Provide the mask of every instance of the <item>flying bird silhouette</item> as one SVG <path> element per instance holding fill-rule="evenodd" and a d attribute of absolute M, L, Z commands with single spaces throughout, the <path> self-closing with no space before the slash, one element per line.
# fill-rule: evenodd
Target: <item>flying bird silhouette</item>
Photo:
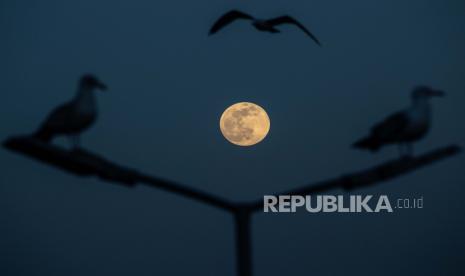
<path fill-rule="evenodd" d="M 409 155 L 413 154 L 413 150 L 412 143 L 424 137 L 430 129 L 432 112 L 430 101 L 430 97 L 441 97 L 445 95 L 443 91 L 435 90 L 425 86 L 419 86 L 414 89 L 411 94 L 412 102 L 410 107 L 406 109 L 393 114 L 381 122 L 372 127 L 370 135 L 354 143 L 353 147 L 361 149 L 366 149 L 376 153 L 382 146 L 390 144 L 397 144 L 398 146 L 400 155 Z M 403 149 L 407 150 L 405 153 Z"/>
<path fill-rule="evenodd" d="M 248 14 L 242 12 L 237 10 L 232 10 L 220 17 L 215 23 L 210 30 L 209 35 L 215 34 L 220 30 L 226 26 L 239 19 L 252 21 L 252 24 L 257 30 L 266 32 L 275 33 L 281 32 L 276 27 L 280 25 L 287 24 L 292 24 L 300 28 L 304 32 L 320 46 L 322 45 L 319 40 L 308 30 L 302 24 L 292 17 L 287 15 L 271 19 L 263 20 L 265 19 L 257 19 Z"/>
<path fill-rule="evenodd" d="M 80 133 L 90 127 L 95 121 L 97 117 L 97 105 L 94 93 L 95 90 L 98 89 L 103 91 L 107 89 L 106 85 L 101 82 L 93 75 L 88 74 L 81 77 L 76 95 L 72 100 L 59 106 L 52 111 L 35 134 L 34 137 L 45 142 L 50 142 L 55 136 L 64 135 L 69 136 L 75 148 L 79 147 L 80 142 L 79 137 Z"/>

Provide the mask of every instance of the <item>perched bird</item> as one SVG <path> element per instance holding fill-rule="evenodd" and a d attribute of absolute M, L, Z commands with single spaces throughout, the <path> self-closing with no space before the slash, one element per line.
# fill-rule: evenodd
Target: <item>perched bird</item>
<path fill-rule="evenodd" d="M 412 143 L 424 137 L 430 128 L 432 112 L 430 102 L 430 97 L 441 97 L 445 95 L 443 91 L 435 90 L 425 86 L 418 86 L 411 93 L 412 103 L 410 107 L 402 111 L 395 113 L 372 127 L 370 135 L 354 143 L 353 147 L 361 149 L 366 149 L 375 152 L 385 145 L 392 144 L 397 144 L 401 155 L 409 155 L 413 154 Z"/>
<path fill-rule="evenodd" d="M 50 142 L 55 136 L 66 135 L 70 137 L 74 147 L 79 147 L 79 137 L 80 133 L 90 127 L 95 121 L 97 117 L 97 105 L 94 93 L 95 90 L 98 89 L 103 91 L 107 89 L 106 85 L 101 82 L 93 75 L 88 74 L 81 77 L 76 95 L 72 100 L 60 106 L 53 110 L 35 134 L 34 137 L 45 142 Z"/>
<path fill-rule="evenodd" d="M 311 38 L 320 46 L 322 45 L 319 40 L 299 22 L 293 18 L 289 16 L 283 16 L 271 19 L 265 20 L 261 19 L 257 19 L 247 14 L 237 10 L 233 10 L 223 15 L 223 16 L 218 19 L 211 29 L 209 35 L 215 34 L 220 30 L 226 26 L 239 19 L 252 21 L 252 24 L 257 30 L 266 32 L 275 33 L 281 32 L 276 27 L 283 24 L 292 24 L 297 26 Z"/>

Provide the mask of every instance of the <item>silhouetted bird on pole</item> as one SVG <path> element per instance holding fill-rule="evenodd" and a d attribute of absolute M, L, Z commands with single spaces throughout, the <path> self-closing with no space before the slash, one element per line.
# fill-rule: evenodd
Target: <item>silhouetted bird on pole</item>
<path fill-rule="evenodd" d="M 435 90 L 425 86 L 419 86 L 414 89 L 411 95 L 412 99 L 412 103 L 410 107 L 402 111 L 395 113 L 372 127 L 370 135 L 354 143 L 353 146 L 360 149 L 366 149 L 375 152 L 385 145 L 392 144 L 397 144 L 401 155 L 409 155 L 413 154 L 412 143 L 424 137 L 430 128 L 432 112 L 430 102 L 430 97 L 441 97 L 445 95 L 443 91 Z M 407 151 L 404 154 L 403 148 Z"/>
<path fill-rule="evenodd" d="M 215 34 L 220 30 L 226 26 L 239 19 L 252 21 L 252 24 L 257 30 L 266 32 L 275 33 L 281 32 L 276 27 L 283 24 L 292 24 L 298 27 L 317 43 L 320 47 L 322 43 L 309 31 L 300 23 L 295 19 L 287 15 L 271 19 L 263 20 L 265 19 L 257 19 L 247 14 L 237 10 L 233 10 L 223 15 L 223 16 L 218 19 L 211 29 L 209 35 Z"/>
<path fill-rule="evenodd" d="M 55 136 L 66 135 L 71 138 L 74 147 L 79 147 L 79 137 L 80 133 L 90 127 L 95 121 L 97 117 L 97 105 L 94 93 L 95 90 L 98 89 L 103 91 L 107 89 L 106 85 L 101 82 L 93 75 L 88 74 L 81 77 L 76 95 L 71 101 L 59 106 L 53 110 L 39 129 L 34 135 L 34 137 L 45 142 L 50 142 Z"/>

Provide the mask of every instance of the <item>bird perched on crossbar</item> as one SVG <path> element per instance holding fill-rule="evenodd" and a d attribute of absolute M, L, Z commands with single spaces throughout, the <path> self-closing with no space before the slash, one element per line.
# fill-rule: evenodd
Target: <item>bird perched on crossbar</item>
<path fill-rule="evenodd" d="M 76 96 L 70 101 L 59 106 L 51 112 L 47 118 L 42 124 L 40 128 L 34 133 L 33 137 L 44 142 L 50 142 L 55 136 L 65 135 L 70 137 L 74 147 L 78 148 L 80 143 L 79 138 L 81 133 L 92 125 L 97 118 L 97 104 L 94 93 L 96 89 L 103 91 L 107 89 L 106 85 L 99 81 L 98 78 L 90 74 L 86 74 L 80 79 Z"/>
<path fill-rule="evenodd" d="M 375 152 L 385 145 L 392 144 L 398 144 L 400 156 L 408 156 L 413 154 L 413 148 L 412 143 L 419 140 L 425 136 L 430 129 L 432 113 L 430 101 L 431 97 L 441 97 L 445 95 L 444 91 L 437 90 L 424 86 L 419 86 L 414 89 L 411 94 L 412 102 L 410 107 L 406 109 L 393 114 L 371 128 L 371 133 L 366 137 L 361 139 L 353 144 L 353 148 L 366 149 Z"/>
<path fill-rule="evenodd" d="M 240 19 L 245 20 L 250 20 L 255 28 L 260 31 L 274 33 L 278 33 L 281 31 L 275 27 L 285 24 L 291 24 L 296 26 L 308 35 L 317 45 L 321 46 L 320 41 L 303 25 L 291 16 L 286 15 L 271 19 L 257 19 L 250 15 L 240 11 L 236 10 L 232 10 L 220 17 L 212 27 L 209 33 L 211 35 L 216 33 L 223 28 L 235 21 Z"/>

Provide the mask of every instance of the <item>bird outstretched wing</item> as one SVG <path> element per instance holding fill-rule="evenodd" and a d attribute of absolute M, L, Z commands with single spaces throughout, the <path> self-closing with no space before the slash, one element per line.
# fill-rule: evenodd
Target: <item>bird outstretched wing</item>
<path fill-rule="evenodd" d="M 244 19 L 251 20 L 255 19 L 251 16 L 247 14 L 237 10 L 233 10 L 225 14 L 217 20 L 210 30 L 209 35 L 215 34 L 217 32 L 224 27 L 228 25 L 234 21 L 238 19 Z"/>
<path fill-rule="evenodd" d="M 321 45 L 320 41 L 316 38 L 316 36 L 311 33 L 307 28 L 291 16 L 282 16 L 272 19 L 271 19 L 266 22 L 270 24 L 273 26 L 284 24 L 291 24 L 295 25 L 301 29 L 303 31 L 320 46 L 322 46 Z"/>

